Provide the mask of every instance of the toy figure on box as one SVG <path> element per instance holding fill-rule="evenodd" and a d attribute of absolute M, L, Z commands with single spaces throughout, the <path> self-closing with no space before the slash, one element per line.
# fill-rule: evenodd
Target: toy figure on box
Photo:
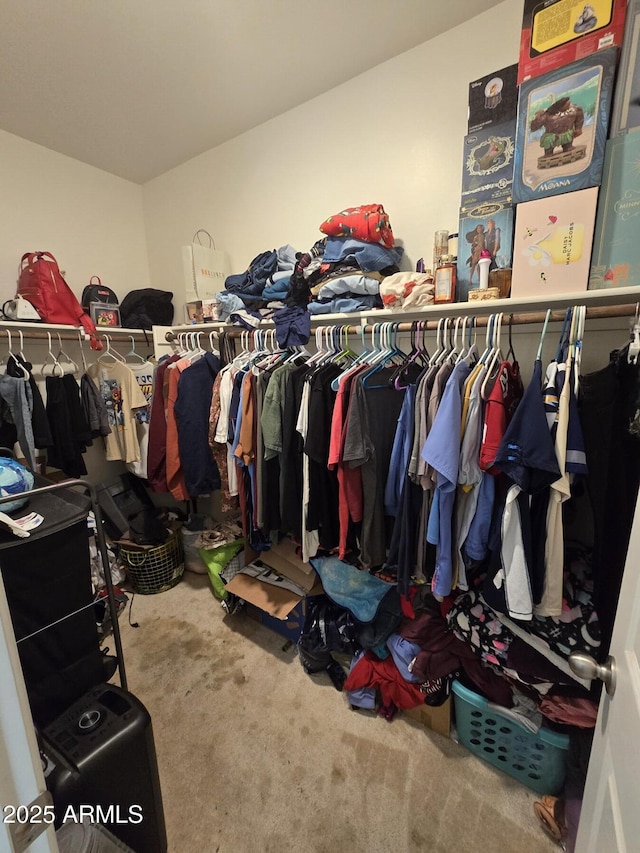
<path fill-rule="evenodd" d="M 478 224 L 473 231 L 469 232 L 465 235 L 467 240 L 471 245 L 471 253 L 465 262 L 470 266 L 469 277 L 470 283 L 473 283 L 474 274 L 477 268 L 482 252 L 486 249 L 485 240 L 485 230 L 483 224 Z"/>
<path fill-rule="evenodd" d="M 500 249 L 500 235 L 501 229 L 498 227 L 493 219 L 487 219 L 487 229 L 484 236 L 485 238 L 485 248 L 490 253 L 491 259 L 490 271 L 497 267 L 496 257 Z"/>
<path fill-rule="evenodd" d="M 544 127 L 544 132 L 540 139 L 540 145 L 544 150 L 544 155 L 538 159 L 538 168 L 548 168 L 569 163 L 584 157 L 586 152 L 586 146 L 582 145 L 574 148 L 573 143 L 574 138 L 582 134 L 584 122 L 584 111 L 579 105 L 572 103 L 568 96 L 564 96 L 556 100 L 548 109 L 537 111 L 530 124 L 530 130 L 534 132 Z M 562 147 L 562 153 L 554 154 L 556 147 Z"/>
<path fill-rule="evenodd" d="M 587 4 L 584 7 L 582 12 L 577 19 L 573 29 L 575 33 L 580 34 L 587 32 L 592 29 L 597 25 L 598 21 L 595 10 L 592 6 Z"/>
<path fill-rule="evenodd" d="M 469 275 L 469 281 L 472 285 L 474 279 L 474 275 L 483 252 L 485 250 L 489 252 L 491 260 L 490 270 L 497 269 L 497 264 L 496 257 L 500 249 L 500 228 L 496 226 L 495 220 L 488 218 L 486 231 L 483 224 L 478 224 L 473 231 L 469 232 L 465 235 L 467 242 L 471 244 L 471 252 L 465 263 L 470 266 Z M 478 281 L 480 273 L 478 269 Z"/>

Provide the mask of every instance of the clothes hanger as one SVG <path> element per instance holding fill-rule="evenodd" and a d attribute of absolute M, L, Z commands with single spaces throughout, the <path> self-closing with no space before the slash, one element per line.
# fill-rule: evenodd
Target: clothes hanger
<path fill-rule="evenodd" d="M 56 332 L 59 344 L 59 351 L 57 355 L 57 359 L 60 364 L 67 363 L 69 366 L 71 374 L 76 375 L 79 370 L 77 363 L 65 352 L 63 348 L 61 336 L 59 332 Z"/>
<path fill-rule="evenodd" d="M 22 375 L 21 378 L 25 379 L 29 379 L 30 374 L 21 361 L 15 357 L 12 348 L 12 337 L 9 329 L 5 329 L 8 340 L 8 350 L 7 355 L 0 360 L 0 366 L 4 366 L 4 370 L 3 373 L 6 373 L 6 368 L 8 367 L 9 359 L 12 358 Z"/>
<path fill-rule="evenodd" d="M 455 364 L 458 358 L 460 351 L 459 334 L 460 326 L 462 322 L 462 318 L 459 316 L 454 319 L 453 345 L 446 358 Z"/>
<path fill-rule="evenodd" d="M 371 368 L 362 378 L 362 384 L 364 388 L 371 390 L 376 389 L 389 388 L 389 381 L 376 385 L 370 384 L 372 377 L 384 369 L 388 365 L 393 362 L 397 351 L 392 342 L 392 327 L 396 324 L 392 323 L 382 323 L 381 338 L 382 348 Z"/>
<path fill-rule="evenodd" d="M 146 363 L 147 358 L 136 351 L 135 344 L 135 339 L 133 335 L 129 335 L 130 340 L 132 345 L 130 351 L 124 355 L 126 361 L 129 357 L 138 359 L 141 364 Z"/>
<path fill-rule="evenodd" d="M 505 360 L 509 362 L 510 356 L 512 364 L 517 364 L 517 360 L 513 346 L 512 337 L 512 329 L 513 319 L 514 315 L 511 312 L 509 319 L 508 329 L 509 349 L 506 356 Z"/>
<path fill-rule="evenodd" d="M 566 359 L 567 351 L 569 344 L 570 330 L 573 323 L 573 307 L 571 307 L 566 309 L 556 352 L 555 361 L 559 364 Z"/>
<path fill-rule="evenodd" d="M 120 353 L 111 349 L 111 337 L 103 333 L 103 337 L 106 343 L 106 350 L 101 353 L 97 360 L 98 363 L 103 364 L 106 358 L 111 357 L 115 363 L 125 364 L 124 360 Z"/>
<path fill-rule="evenodd" d="M 200 332 L 191 332 L 191 339 L 192 349 L 187 357 L 191 364 L 203 357 L 206 351 L 201 344 L 201 339 L 204 332 L 198 331 Z"/>
<path fill-rule="evenodd" d="M 83 344 L 83 339 L 80 331 L 78 329 L 78 335 L 79 347 L 82 360 L 83 368 L 85 375 L 88 370 Z"/>
<path fill-rule="evenodd" d="M 396 390 L 405 390 L 411 382 L 407 381 L 405 385 L 404 380 L 409 379 L 411 367 L 415 365 L 418 369 L 418 375 L 422 369 L 421 358 L 422 354 L 418 345 L 419 333 L 422 328 L 422 321 L 412 322 L 412 335 L 411 333 L 412 348 L 389 381 L 394 386 Z"/>
<path fill-rule="evenodd" d="M 489 357 L 486 375 L 481 388 L 481 396 L 483 400 L 487 400 L 496 377 L 494 371 L 496 364 L 500 364 L 504 360 L 501 349 L 501 331 L 503 316 L 502 312 L 497 315 L 497 320 L 495 326 L 492 352 Z"/>
<path fill-rule="evenodd" d="M 536 357 L 536 362 L 541 360 L 543 345 L 549 321 L 552 313 L 551 309 L 548 309 L 544 321 Z"/>
<path fill-rule="evenodd" d="M 451 318 L 447 317 L 444 321 L 443 340 L 443 349 L 440 355 L 436 361 L 436 366 L 442 366 L 448 358 L 453 349 L 452 328 L 452 323 Z"/>
<path fill-rule="evenodd" d="M 47 377 L 47 376 L 56 377 L 56 371 L 60 370 L 60 377 L 64 376 L 64 370 L 58 361 L 52 350 L 52 344 L 51 333 L 47 331 L 48 345 L 48 352 L 41 368 L 41 375 Z M 50 360 L 52 364 L 48 364 Z"/>
<path fill-rule="evenodd" d="M 639 314 L 640 310 L 640 303 L 637 303 L 636 306 L 634 322 L 631 332 L 631 341 L 628 348 L 627 355 L 627 360 L 629 364 L 637 365 L 640 354 L 640 318 Z"/>
<path fill-rule="evenodd" d="M 494 327 L 497 315 L 492 314 L 488 317 L 485 340 L 485 349 L 480 358 L 480 362 L 485 365 L 492 352 Z"/>
<path fill-rule="evenodd" d="M 366 343 L 366 337 L 365 326 L 361 324 L 360 331 L 362 349 L 361 353 L 355 357 L 352 363 L 346 366 L 342 373 L 337 376 L 331 383 L 331 387 L 333 391 L 338 392 L 342 381 L 346 378 L 349 373 L 356 370 L 366 362 L 369 356 L 370 351 Z M 346 327 L 348 335 L 348 327 Z"/>

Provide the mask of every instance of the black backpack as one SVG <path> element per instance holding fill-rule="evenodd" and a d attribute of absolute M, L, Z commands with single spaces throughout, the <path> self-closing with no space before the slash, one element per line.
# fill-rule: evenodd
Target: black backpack
<path fill-rule="evenodd" d="M 102 285 L 100 278 L 97 276 L 92 276 L 88 285 L 84 288 L 81 299 L 81 306 L 86 313 L 90 315 L 90 307 L 91 303 L 96 303 L 109 304 L 117 306 L 119 303 L 118 297 L 112 289 L 106 286 Z M 98 284 L 93 283 L 95 278 Z"/>
<path fill-rule="evenodd" d="M 172 302 L 173 293 L 153 288 L 147 288 L 132 291 L 125 296 L 120 307 L 121 321 L 122 326 L 126 328 L 145 329 L 149 330 L 155 325 L 171 325 L 173 321 L 174 309 Z"/>

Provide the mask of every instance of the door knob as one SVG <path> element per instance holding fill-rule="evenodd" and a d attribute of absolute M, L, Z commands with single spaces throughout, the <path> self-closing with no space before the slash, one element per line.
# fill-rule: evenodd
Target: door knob
<path fill-rule="evenodd" d="M 569 664 L 573 672 L 580 678 L 591 680 L 597 678 L 604 682 L 606 691 L 609 696 L 613 696 L 616 685 L 616 669 L 615 658 L 609 655 L 604 664 L 599 664 L 591 655 L 580 652 L 574 652 L 569 655 Z"/>

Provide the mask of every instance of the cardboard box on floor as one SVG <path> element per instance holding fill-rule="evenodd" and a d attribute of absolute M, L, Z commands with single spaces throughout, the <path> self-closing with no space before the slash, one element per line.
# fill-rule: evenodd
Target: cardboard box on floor
<path fill-rule="evenodd" d="M 242 599 L 250 605 L 249 614 L 260 621 L 268 627 L 295 642 L 301 633 L 306 615 L 307 598 L 323 594 L 321 582 L 312 566 L 301 561 L 296 553 L 295 546 L 291 541 L 286 540 L 259 555 L 261 561 L 306 591 L 304 595 L 299 595 L 293 592 L 239 573 L 227 585 L 227 590 Z"/>
<path fill-rule="evenodd" d="M 451 698 L 449 697 L 443 705 L 433 707 L 425 704 L 402 712 L 411 719 L 448 738 L 450 732 L 451 716 Z"/>

